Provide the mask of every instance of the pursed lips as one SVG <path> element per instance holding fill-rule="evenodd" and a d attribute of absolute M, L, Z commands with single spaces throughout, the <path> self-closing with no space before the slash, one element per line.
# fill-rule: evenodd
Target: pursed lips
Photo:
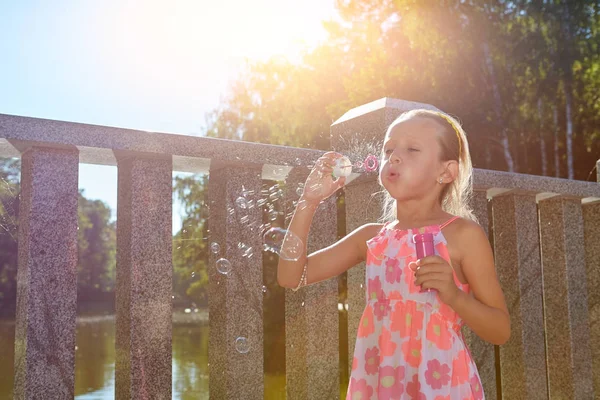
<path fill-rule="evenodd" d="M 389 168 L 389 169 L 386 173 L 386 178 L 389 180 L 396 180 L 400 175 L 399 171 L 395 168 Z"/>

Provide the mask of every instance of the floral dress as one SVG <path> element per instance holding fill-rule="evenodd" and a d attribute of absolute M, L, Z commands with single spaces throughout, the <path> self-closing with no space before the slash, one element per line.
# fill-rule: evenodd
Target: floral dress
<path fill-rule="evenodd" d="M 433 232 L 436 254 L 451 263 L 445 239 L 441 229 L 456 219 L 455 216 L 444 224 L 425 227 L 418 230 L 402 230 L 392 229 L 387 222 L 378 234 L 367 242 L 368 250 L 366 265 L 366 289 L 367 303 L 359 324 L 347 396 L 347 400 L 370 400 L 405 399 L 428 400 L 458 400 L 485 399 L 478 371 L 464 342 L 461 332 L 462 321 L 453 309 L 440 301 L 435 290 L 428 292 L 415 285 L 414 273 L 409 267 L 409 263 L 417 260 L 415 246 L 412 240 L 414 233 Z M 454 280 L 459 289 L 469 293 L 468 284 L 461 284 L 454 273 Z"/>

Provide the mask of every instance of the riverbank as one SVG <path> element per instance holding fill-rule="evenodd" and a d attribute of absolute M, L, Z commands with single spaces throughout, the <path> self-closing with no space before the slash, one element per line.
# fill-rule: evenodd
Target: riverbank
<path fill-rule="evenodd" d="M 208 325 L 209 319 L 209 314 L 207 309 L 179 309 L 173 311 L 172 318 L 173 324 L 181 325 L 190 324 Z M 86 324 L 102 322 L 114 321 L 116 315 L 107 313 L 103 314 L 87 314 L 78 315 L 76 320 L 77 324 Z M 15 319 L 4 317 L 0 319 L 0 325 L 15 325 Z"/>

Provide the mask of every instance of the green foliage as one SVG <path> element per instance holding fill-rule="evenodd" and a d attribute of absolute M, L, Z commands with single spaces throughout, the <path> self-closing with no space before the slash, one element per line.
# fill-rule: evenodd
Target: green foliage
<path fill-rule="evenodd" d="M 208 215 L 208 209 L 205 203 L 205 197 L 208 180 L 208 176 L 179 176 L 174 179 L 174 192 L 182 204 L 185 211 L 182 223 L 182 229 L 173 236 L 173 289 L 176 297 L 175 304 L 193 308 L 207 305 L 208 275 L 206 263 L 208 259 L 208 249 L 206 228 Z"/>
<path fill-rule="evenodd" d="M 250 64 L 234 84 L 222 104 L 209 115 L 207 132 L 209 136 L 324 149 L 331 148 L 328 138 L 331 123 L 352 108 L 385 96 L 432 104 L 460 118 L 470 136 L 474 165 L 481 168 L 506 169 L 505 153 L 501 133 L 506 132 L 509 142 L 507 150 L 515 160 L 517 172 L 542 174 L 540 138 L 545 141 L 548 160 L 554 156 L 555 141 L 562 168 L 555 172 L 550 164 L 546 174 L 565 175 L 566 141 L 567 123 L 573 123 L 575 178 L 586 179 L 600 153 L 598 137 L 598 57 L 600 0 L 579 1 L 431 0 L 337 0 L 337 17 L 323 24 L 329 35 L 327 41 L 306 52 L 298 65 L 279 59 Z M 569 113 L 565 102 L 574 101 Z M 484 50 L 489 48 L 489 61 Z"/>

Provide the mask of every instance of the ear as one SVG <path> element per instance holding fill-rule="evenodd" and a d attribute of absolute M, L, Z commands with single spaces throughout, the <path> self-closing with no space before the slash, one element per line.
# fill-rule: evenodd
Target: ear
<path fill-rule="evenodd" d="M 443 164 L 443 171 L 440 176 L 444 179 L 444 183 L 450 183 L 454 181 L 458 177 L 458 173 L 459 167 L 458 162 L 455 160 L 448 160 L 450 161 L 445 161 Z"/>

